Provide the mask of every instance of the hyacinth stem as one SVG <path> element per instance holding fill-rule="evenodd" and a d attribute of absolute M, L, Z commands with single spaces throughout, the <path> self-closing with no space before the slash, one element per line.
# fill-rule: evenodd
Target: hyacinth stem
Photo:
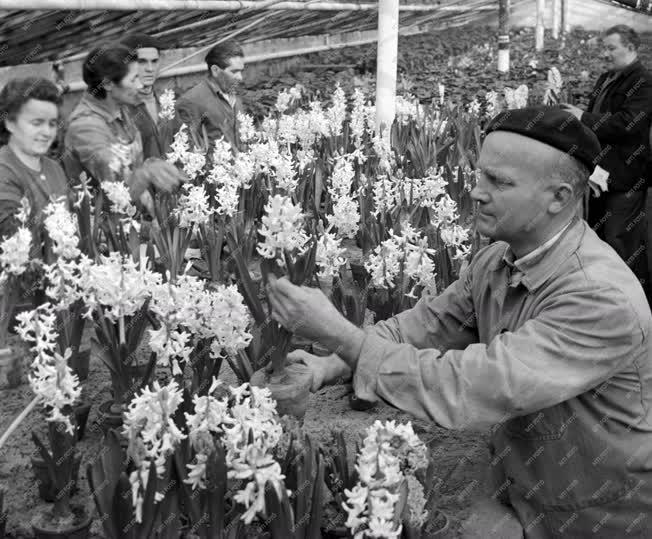
<path fill-rule="evenodd" d="M 39 402 L 41 396 L 35 396 L 32 400 L 18 416 L 14 420 L 0 438 L 0 450 L 11 435 L 17 428 L 27 416 L 36 406 Z"/>
<path fill-rule="evenodd" d="M 120 343 L 121 345 L 126 344 L 125 332 L 124 317 L 120 315 L 118 323 L 119 327 L 119 335 Z"/>

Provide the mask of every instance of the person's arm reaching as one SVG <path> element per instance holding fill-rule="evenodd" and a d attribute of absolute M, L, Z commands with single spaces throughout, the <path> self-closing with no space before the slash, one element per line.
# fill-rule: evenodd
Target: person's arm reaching
<path fill-rule="evenodd" d="M 74 153 L 79 160 L 83 168 L 99 182 L 114 181 L 119 178 L 112 166 L 116 156 L 112 149 L 113 141 L 105 123 L 100 119 L 84 117 L 82 121 L 72 121 L 69 126 L 67 136 L 67 145 Z M 172 165 L 160 159 L 150 158 L 140 166 L 136 168 L 130 176 L 124 179 L 129 188 L 133 200 L 138 200 L 151 184 L 159 190 L 169 191 L 175 188 L 183 179 L 183 174 Z"/>
<path fill-rule="evenodd" d="M 601 290 L 588 289 L 565 293 L 551 300 L 537 317 L 528 321 L 515 331 L 500 334 L 488 344 L 473 344 L 462 350 L 450 350 L 444 353 L 435 348 L 420 350 L 410 344 L 400 344 L 369 334 L 363 344 L 354 378 L 355 393 L 359 398 L 371 401 L 381 399 L 400 409 L 420 417 L 429 419 L 446 428 L 484 427 L 500 421 L 546 408 L 576 396 L 603 382 L 632 360 L 632 351 L 645 337 L 623 294 L 605 285 Z"/>

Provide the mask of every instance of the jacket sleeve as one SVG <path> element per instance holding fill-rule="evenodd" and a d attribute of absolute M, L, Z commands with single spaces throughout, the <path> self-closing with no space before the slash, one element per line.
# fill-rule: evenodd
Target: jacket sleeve
<path fill-rule="evenodd" d="M 21 207 L 21 199 L 25 194 L 15 173 L 5 166 L 0 165 L 0 238 L 4 238 L 15 233 L 20 223 L 17 219 L 16 216 Z"/>
<path fill-rule="evenodd" d="M 435 348 L 421 349 L 413 344 L 392 342 L 378 335 L 368 334 L 363 344 L 354 378 L 354 386 L 358 397 L 371 401 L 381 399 L 400 409 L 448 428 L 486 427 L 501 421 L 549 407 L 574 397 L 600 384 L 638 357 L 647 359 L 644 349 L 650 336 L 644 334 L 639 322 L 621 293 L 610 287 L 604 286 L 561 294 L 550 300 L 537 317 L 528 321 L 515 331 L 502 333 L 487 344 L 473 344 L 462 350 L 441 351 Z"/>
<path fill-rule="evenodd" d="M 475 313 L 472 296 L 472 275 L 473 265 L 471 265 L 458 280 L 453 283 L 439 296 L 427 296 L 419 300 L 415 306 L 386 321 L 379 322 L 365 331 L 370 334 L 398 343 L 406 343 L 419 348 L 437 347 L 442 350 L 463 348 L 478 340 Z"/>
<path fill-rule="evenodd" d="M 641 75 L 626 93 L 626 98 L 621 108 L 616 111 L 601 113 L 584 112 L 581 117 L 581 121 L 595 132 L 601 143 L 622 143 L 623 139 L 629 139 L 639 137 L 642 131 L 649 126 L 649 119 L 652 114 L 652 78 L 648 75 Z"/>
<path fill-rule="evenodd" d="M 70 121 L 66 135 L 66 150 L 72 153 L 78 160 L 83 169 L 100 183 L 107 181 L 113 181 L 117 180 L 116 173 L 111 167 L 114 157 L 111 147 L 114 142 L 106 125 L 100 118 L 83 116 Z"/>

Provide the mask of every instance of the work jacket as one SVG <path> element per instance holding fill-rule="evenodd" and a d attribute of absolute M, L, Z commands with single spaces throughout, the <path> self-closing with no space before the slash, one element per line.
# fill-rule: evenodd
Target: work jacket
<path fill-rule="evenodd" d="M 231 145 L 232 149 L 236 151 L 240 149 L 240 140 L 237 114 L 243 109 L 240 99 L 235 97 L 232 104 L 219 87 L 216 81 L 207 77 L 187 92 L 177 101 L 176 106 L 179 126 L 185 123 L 196 137 L 201 140 L 205 131 L 207 137 L 206 141 L 211 148 L 215 140 L 222 138 Z"/>
<path fill-rule="evenodd" d="M 590 538 L 652 537 L 652 315 L 640 283 L 619 256 L 584 221 L 576 218 L 550 247 L 516 262 L 507 243 L 496 242 L 478 252 L 463 275 L 439 296 L 423 298 L 413 308 L 368 329 L 353 378 L 357 397 L 372 401 L 381 399 L 396 407 L 447 428 L 491 427 L 492 469 L 496 478 L 493 496 L 513 505 L 528 538 L 567 537 Z"/>

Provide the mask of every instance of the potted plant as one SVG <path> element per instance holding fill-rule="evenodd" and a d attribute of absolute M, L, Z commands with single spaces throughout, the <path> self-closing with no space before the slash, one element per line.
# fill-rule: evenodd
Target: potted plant
<path fill-rule="evenodd" d="M 175 539 L 179 537 L 181 525 L 176 486 L 179 480 L 175 478 L 172 458 L 178 444 L 186 437 L 175 424 L 174 415 L 184 396 L 174 380 L 163 387 L 156 382 L 144 388 L 131 400 L 125 413 L 123 431 L 128 443 L 126 461 L 115 430 L 110 430 L 105 438 L 106 452 L 88 466 L 87 476 L 96 506 L 102 520 L 105 534 L 110 539 L 133 539 L 151 537 Z"/>
<path fill-rule="evenodd" d="M 406 539 L 421 538 L 427 525 L 429 515 L 427 494 L 429 466 L 426 446 L 414 432 L 410 423 L 397 425 L 394 421 L 376 422 L 368 429 L 357 454 L 356 470 L 358 474 L 357 482 L 352 489 L 344 489 L 345 500 L 342 506 L 348 515 L 345 524 L 352 535 L 359 537 L 401 537 Z M 430 522 L 441 525 L 439 530 L 429 527 L 427 537 L 433 537 L 449 524 L 443 513 L 438 512 Z"/>
<path fill-rule="evenodd" d="M 32 311 L 19 314 L 17 330 L 22 338 L 33 345 L 31 349 L 35 354 L 29 381 L 32 388 L 47 413 L 49 449 L 34 431 L 31 435 L 47 471 L 47 477 L 53 488 L 54 504 L 51 510 L 39 513 L 32 521 L 32 527 L 37 538 L 68 537 L 88 537 L 91 519 L 83 507 L 72 506 L 70 500 L 78 469 L 80 456 L 75 447 L 77 439 L 75 419 L 72 408 L 80 395 L 79 381 L 68 366 L 69 348 L 62 356 L 57 349 L 57 332 L 55 328 L 56 317 L 52 305 L 44 303 Z"/>
<path fill-rule="evenodd" d="M 105 432 L 120 425 L 122 421 L 122 415 L 131 397 L 138 388 L 147 384 L 153 375 L 156 355 L 151 353 L 145 368 L 140 372 L 136 369 L 131 368 L 136 362 L 138 349 L 149 321 L 148 310 L 152 287 L 160 282 L 160 276 L 150 271 L 146 266 L 146 260 L 141 260 L 137 264 L 132 257 L 115 251 L 106 256 L 100 256 L 98 262 L 86 264 L 84 277 L 79 283 L 88 310 L 92 316 L 96 338 L 92 342 L 92 353 L 101 360 L 110 372 L 113 397 L 111 401 L 100 404 L 102 427 Z"/>
<path fill-rule="evenodd" d="M 215 396 L 220 384 L 215 378 L 206 394 L 192 396 L 192 402 L 184 414 L 189 438 L 181 443 L 175 457 L 176 470 L 180 479 L 180 497 L 188 519 L 188 534 L 205 539 L 244 538 L 256 528 L 260 536 L 259 521 L 265 517 L 264 482 L 267 478 L 275 478 L 275 488 L 280 488 L 280 467 L 271 454 L 281 436 L 281 429 L 277 422 L 277 415 L 268 390 L 251 387 L 247 382 L 238 388 L 232 387 L 222 399 Z"/>
<path fill-rule="evenodd" d="M 311 373 L 307 367 L 298 363 L 285 364 L 292 334 L 271 318 L 271 308 L 268 304 L 267 316 L 260 298 L 256 293 L 247 267 L 237 248 L 237 239 L 229 234 L 229 242 L 235 259 L 244 297 L 257 324 L 260 333 L 253 338 L 259 344 L 251 363 L 255 365 L 268 364 L 252 374 L 251 383 L 263 387 L 268 387 L 277 403 L 279 414 L 288 414 L 301 418 L 305 415 L 311 384 Z M 299 208 L 287 197 L 278 194 L 270 197 L 259 233 L 265 239 L 258 244 L 258 252 L 264 257 L 261 266 L 264 284 L 271 273 L 279 277 L 285 273 L 294 284 L 300 285 L 308 281 L 315 269 L 316 242 L 303 231 L 303 216 Z"/>

